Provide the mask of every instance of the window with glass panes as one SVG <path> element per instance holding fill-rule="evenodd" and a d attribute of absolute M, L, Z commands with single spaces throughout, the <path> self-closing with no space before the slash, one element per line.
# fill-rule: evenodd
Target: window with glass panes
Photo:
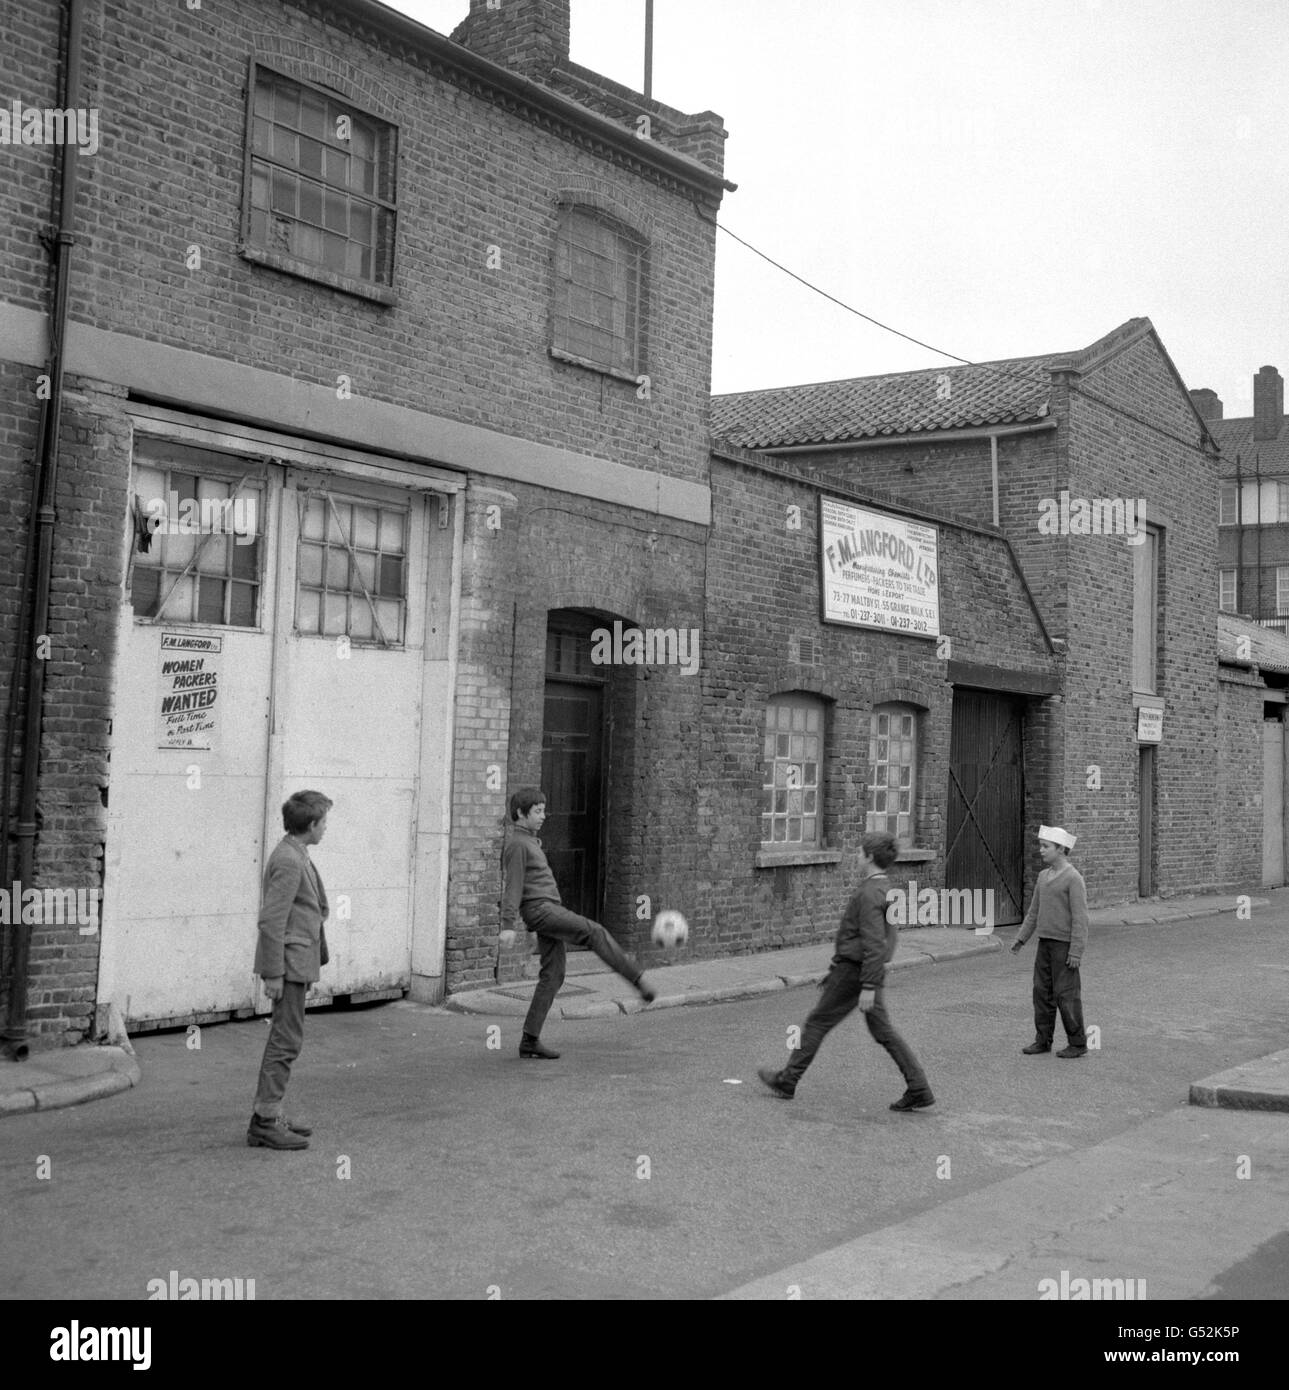
<path fill-rule="evenodd" d="M 640 241 L 590 209 L 566 207 L 561 210 L 556 247 L 556 294 L 553 316 L 553 347 L 584 360 L 632 374 L 642 370 L 642 305 L 645 249 Z"/>
<path fill-rule="evenodd" d="M 324 93 L 257 66 L 254 75 L 254 103 L 251 121 L 249 240 L 253 246 L 279 253 L 355 279 L 383 285 L 391 284 L 395 210 L 393 199 L 394 127 L 364 115 Z"/>
<path fill-rule="evenodd" d="M 259 620 L 264 491 L 260 480 L 198 473 L 180 463 L 168 464 L 155 457 L 159 450 L 152 449 L 150 462 L 135 465 L 133 505 L 137 527 L 151 534 L 136 541 L 130 575 L 131 605 L 136 616 L 176 622 L 254 628 Z"/>
<path fill-rule="evenodd" d="M 1219 602 L 1220 610 L 1230 612 L 1235 611 L 1237 594 L 1236 585 L 1236 569 L 1224 569 L 1219 571 L 1220 580 L 1219 589 Z"/>
<path fill-rule="evenodd" d="M 762 843 L 767 847 L 802 848 L 821 844 L 820 782 L 823 746 L 823 702 L 802 697 L 776 697 L 767 704 L 764 732 L 763 753 Z"/>
<path fill-rule="evenodd" d="M 871 717 L 870 748 L 869 803 L 866 816 L 866 829 L 870 832 L 885 832 L 908 843 L 912 840 L 916 758 L 916 713 L 903 705 L 877 706 Z"/>
<path fill-rule="evenodd" d="M 322 493 L 300 494 L 300 537 L 298 551 L 296 630 L 300 633 L 327 636 L 342 635 L 387 646 L 403 643 L 406 602 L 408 511 Z"/>

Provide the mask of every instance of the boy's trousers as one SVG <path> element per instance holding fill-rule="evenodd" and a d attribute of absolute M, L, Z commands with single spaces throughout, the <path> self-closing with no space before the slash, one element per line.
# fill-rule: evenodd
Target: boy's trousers
<path fill-rule="evenodd" d="M 858 964 L 845 960 L 834 959 L 819 1001 L 804 1025 L 801 1043 L 779 1075 L 780 1082 L 794 1087 L 813 1059 L 826 1035 L 857 1007 L 861 988 L 862 971 Z M 889 1054 L 901 1072 L 910 1091 L 929 1089 L 925 1074 L 912 1051 L 892 1024 L 884 1002 L 884 989 L 877 988 L 873 1006 L 864 1016 L 871 1035 Z"/>
<path fill-rule="evenodd" d="M 1081 1000 L 1081 978 L 1079 970 L 1070 968 L 1067 963 L 1069 943 L 1063 940 L 1038 938 L 1033 981 L 1033 998 L 1036 1041 L 1050 1047 L 1053 1039 L 1056 1012 L 1058 1007 L 1069 1044 L 1076 1047 L 1086 1047 L 1086 1041 Z"/>
<path fill-rule="evenodd" d="M 616 972 L 634 984 L 642 974 L 639 965 L 626 954 L 603 926 L 552 902 L 538 901 L 527 908 L 524 921 L 538 936 L 540 956 L 540 973 L 523 1029 L 525 1035 L 538 1036 L 551 1006 L 565 978 L 566 943 L 589 948 Z"/>
<path fill-rule="evenodd" d="M 299 1056 L 302 1046 L 306 996 L 308 987 L 307 983 L 284 980 L 282 995 L 274 1002 L 270 1029 L 261 1065 L 254 1105 L 254 1114 L 264 1118 L 275 1118 L 281 1113 L 283 1097 L 288 1083 L 291 1065 Z"/>

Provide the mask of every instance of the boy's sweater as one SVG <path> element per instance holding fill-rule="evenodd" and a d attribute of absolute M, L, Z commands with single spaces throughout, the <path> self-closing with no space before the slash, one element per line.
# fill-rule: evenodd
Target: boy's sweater
<path fill-rule="evenodd" d="M 1072 968 L 1079 965 L 1086 946 L 1088 930 L 1088 918 L 1085 882 L 1080 873 L 1066 860 L 1063 864 L 1045 869 L 1039 874 L 1033 896 L 1018 936 L 1019 942 L 1027 941 L 1037 927 L 1038 937 L 1070 942 L 1067 962 Z"/>
<path fill-rule="evenodd" d="M 835 957 L 850 961 L 861 966 L 861 988 L 876 990 L 883 985 L 886 964 L 894 953 L 898 938 L 898 927 L 887 920 L 887 894 L 890 885 L 886 874 L 878 872 L 864 879 L 850 900 L 843 916 L 835 944 Z"/>
<path fill-rule="evenodd" d="M 561 900 L 555 880 L 538 838 L 532 831 L 512 823 L 502 854 L 503 888 L 501 907 L 501 930 L 514 930 L 516 915 L 522 916 L 522 906 L 540 899 L 560 904 Z"/>

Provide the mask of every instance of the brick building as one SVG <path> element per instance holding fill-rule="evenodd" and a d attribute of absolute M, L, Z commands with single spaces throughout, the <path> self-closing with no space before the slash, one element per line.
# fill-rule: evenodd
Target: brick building
<path fill-rule="evenodd" d="M 723 192 L 721 119 L 650 102 L 569 62 L 569 0 L 476 1 L 451 40 L 368 0 L 236 0 L 199 9 L 129 0 L 69 0 L 61 6 L 5 6 L 6 59 L 23 125 L 1 149 L 0 505 L 15 535 L 32 529 L 3 579 L 3 671 L 17 690 L 7 769 L 6 883 L 21 863 L 30 887 L 103 893 L 98 919 L 1 926 L 10 1050 L 27 1034 L 74 1043 L 115 1007 L 131 1029 L 244 1015 L 264 1005 L 249 969 L 262 862 L 281 833 L 280 801 L 298 786 L 321 787 L 337 803 L 316 858 L 332 899 L 332 965 L 315 997 L 422 996 L 495 976 L 498 839 L 508 786 L 547 775 L 565 793 L 584 785 L 588 719 L 613 730 L 612 814 L 637 849 L 589 864 L 578 849 L 579 822 L 606 808 L 565 804 L 550 827 L 567 893 L 618 906 L 659 874 L 672 845 L 635 827 L 666 823 L 670 751 L 697 724 L 697 685 L 682 678 L 589 680 L 582 666 L 589 622 L 681 620 L 700 585 L 709 501 L 707 445 L 714 221 Z M 36 767 L 23 696 L 41 642 L 37 795 L 24 803 L 22 774 Z M 48 617 L 23 604 L 24 588 L 48 593 Z M 40 238 L 62 213 L 56 264 Z M 34 522 L 53 519 L 46 567 Z M 52 507 L 32 507 L 41 477 Z"/>
<path fill-rule="evenodd" d="M 1276 367 L 1267 365 L 1253 376 L 1254 415 L 1243 418 L 1224 418 L 1223 403 L 1213 390 L 1204 387 L 1190 393 L 1222 450 L 1219 493 L 1218 582 L 1220 608 L 1224 612 L 1245 614 L 1259 623 L 1285 631 L 1289 626 L 1289 420 L 1284 411 L 1284 381 Z"/>
<path fill-rule="evenodd" d="M 1211 795 L 1215 773 L 1217 705 L 1211 577 L 1215 544 L 1216 446 L 1150 321 L 1135 318 L 1080 352 L 729 395 L 714 400 L 715 435 L 819 483 L 881 489 L 916 507 L 932 507 L 1007 538 L 1060 659 L 1060 692 L 1045 700 L 1002 674 L 988 676 L 942 662 L 938 681 L 944 696 L 982 687 L 1013 698 L 1026 729 L 1025 775 L 1043 786 L 1037 818 L 1073 829 L 1092 901 L 1102 903 L 1226 882 L 1212 833 Z M 997 808 L 985 844 L 1004 848 L 1004 823 L 1020 819 L 1012 808 Z M 945 841 L 932 833 L 929 876 L 941 874 Z M 1033 833 L 1034 807 L 1026 806 L 1026 835 Z"/>

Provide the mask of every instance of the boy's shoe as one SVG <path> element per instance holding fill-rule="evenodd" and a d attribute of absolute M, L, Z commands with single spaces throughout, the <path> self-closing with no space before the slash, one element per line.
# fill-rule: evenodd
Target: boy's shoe
<path fill-rule="evenodd" d="M 300 1150 L 309 1148 L 308 1140 L 301 1135 L 292 1132 L 282 1117 L 267 1118 L 254 1115 L 247 1132 L 247 1145 L 253 1147 L 265 1147 L 282 1150 Z"/>
<path fill-rule="evenodd" d="M 773 1092 L 782 1099 L 793 1099 L 795 1092 L 795 1086 L 786 1084 L 781 1081 L 779 1073 L 768 1067 L 758 1068 L 757 1074 L 760 1080 Z"/>
<path fill-rule="evenodd" d="M 649 984 L 645 982 L 643 974 L 634 982 L 634 986 L 645 1004 L 653 1003 L 657 996 L 655 989 Z"/>
<path fill-rule="evenodd" d="M 313 1132 L 312 1127 L 301 1123 L 295 1120 L 285 1120 L 286 1126 L 291 1133 L 302 1136 L 310 1136 Z"/>
<path fill-rule="evenodd" d="M 523 1058 L 556 1060 L 560 1057 L 560 1053 L 544 1046 L 538 1038 L 527 1035 L 523 1035 L 519 1050 L 519 1056 Z"/>
<path fill-rule="evenodd" d="M 898 1100 L 890 1105 L 891 1111 L 906 1111 L 928 1107 L 935 1104 L 935 1097 L 929 1089 L 915 1091 L 910 1089 Z"/>
<path fill-rule="evenodd" d="M 1084 1057 L 1087 1053 L 1089 1049 L 1085 1046 L 1066 1045 L 1068 1046 L 1061 1050 L 1056 1055 L 1060 1058 L 1067 1059 Z"/>
<path fill-rule="evenodd" d="M 1051 1043 L 1046 1044 L 1036 1041 L 1022 1049 L 1023 1055 L 1033 1055 L 1051 1052 Z"/>

